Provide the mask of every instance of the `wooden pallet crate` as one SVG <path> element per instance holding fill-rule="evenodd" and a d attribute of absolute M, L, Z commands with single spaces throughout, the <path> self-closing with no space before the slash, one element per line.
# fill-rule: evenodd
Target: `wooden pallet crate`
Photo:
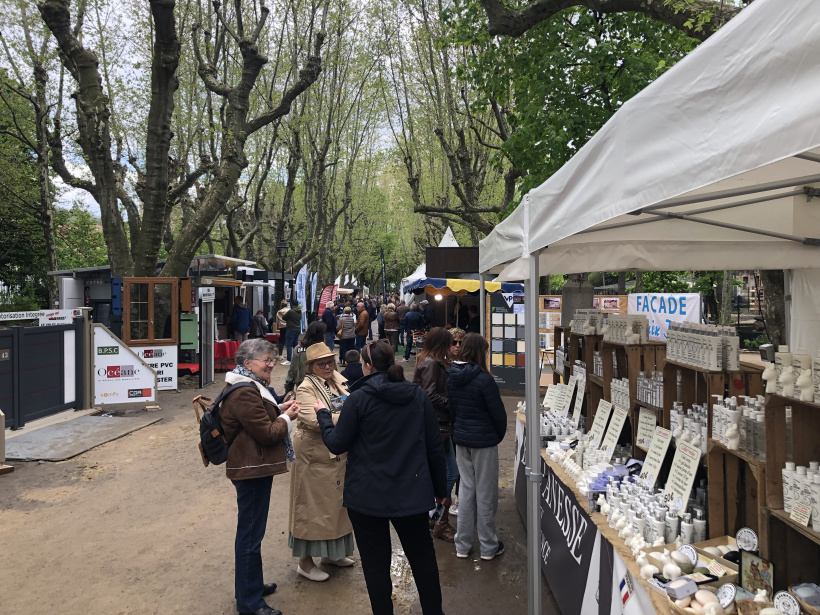
<path fill-rule="evenodd" d="M 762 538 L 766 533 L 766 527 L 760 517 L 760 509 L 766 505 L 766 463 L 754 459 L 739 451 L 730 451 L 719 442 L 710 438 L 707 447 L 708 513 L 708 530 L 710 538 L 735 534 L 741 527 L 750 527 Z"/>

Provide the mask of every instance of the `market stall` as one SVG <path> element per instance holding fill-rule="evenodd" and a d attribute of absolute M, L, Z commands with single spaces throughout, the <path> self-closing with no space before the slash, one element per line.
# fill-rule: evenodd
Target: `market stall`
<path fill-rule="evenodd" d="M 816 199 L 820 178 L 820 58 L 820 5 L 809 0 L 797 0 L 786 5 L 774 0 L 758 0 L 646 89 L 626 103 L 594 137 L 557 173 L 526 196 L 518 209 L 481 242 L 480 269 L 484 274 L 499 274 L 496 281 L 527 280 L 527 329 L 538 330 L 535 285 L 540 275 L 609 270 L 665 270 L 786 269 L 791 346 L 816 354 L 820 342 L 817 295 L 820 279 L 820 248 L 820 210 Z M 772 467 L 767 457 L 765 478 L 767 506 L 760 505 L 762 551 L 770 546 L 765 530 L 776 532 L 779 542 L 768 554 L 784 558 L 790 547 L 799 556 L 800 566 L 783 564 L 783 579 L 819 578 L 820 535 L 806 530 L 778 508 L 778 475 L 783 467 Z M 530 613 L 539 613 L 539 494 L 542 484 L 539 432 L 529 431 L 525 467 L 529 535 Z M 806 434 L 794 452 L 801 464 L 820 456 L 816 434 L 819 427 L 811 402 L 795 403 L 775 395 L 767 398 L 766 429 L 781 437 L 785 405 L 795 406 L 795 428 Z M 537 338 L 527 337 L 527 422 L 539 421 Z M 702 369 L 691 381 L 718 383 L 718 377 Z M 785 449 L 772 435 L 766 446 Z"/>

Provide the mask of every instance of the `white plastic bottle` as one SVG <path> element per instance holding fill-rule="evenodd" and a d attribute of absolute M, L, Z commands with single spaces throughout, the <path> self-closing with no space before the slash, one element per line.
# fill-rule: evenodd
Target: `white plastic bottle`
<path fill-rule="evenodd" d="M 797 466 L 796 471 L 794 485 L 792 493 L 792 506 L 797 503 L 806 504 L 804 497 L 804 485 L 807 478 L 807 468 L 804 466 Z"/>
<path fill-rule="evenodd" d="M 692 544 L 694 535 L 694 525 L 692 522 L 691 514 L 685 512 L 683 519 L 681 523 L 681 538 L 682 544 L 689 545 L 687 544 Z"/>
<path fill-rule="evenodd" d="M 820 532 L 820 475 L 815 475 L 811 487 L 811 497 L 812 501 L 811 505 L 812 509 L 812 527 L 815 532 Z"/>
<path fill-rule="evenodd" d="M 812 359 L 805 348 L 799 348 L 792 358 L 792 363 L 795 374 L 795 385 L 793 395 L 794 399 L 800 399 L 801 392 L 800 387 L 796 385 L 797 380 L 804 370 L 812 370 Z"/>
<path fill-rule="evenodd" d="M 693 522 L 694 522 L 694 542 L 699 543 L 707 539 L 706 530 L 706 521 L 703 517 L 703 511 L 700 509 L 695 509 L 696 517 Z"/>
<path fill-rule="evenodd" d="M 791 514 L 796 470 L 796 466 L 794 462 L 788 461 L 782 471 L 783 503 L 784 512 Z"/>

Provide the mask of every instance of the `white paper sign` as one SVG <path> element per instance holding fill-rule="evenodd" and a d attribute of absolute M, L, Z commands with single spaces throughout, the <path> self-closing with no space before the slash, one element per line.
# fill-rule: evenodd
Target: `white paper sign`
<path fill-rule="evenodd" d="M 613 407 L 611 402 L 602 399 L 599 403 L 590 432 L 590 437 L 592 441 L 592 448 L 598 448 L 602 438 L 611 412 Z"/>
<path fill-rule="evenodd" d="M 681 517 L 685 513 L 686 507 L 698 468 L 701 456 L 701 450 L 679 440 L 676 444 L 677 448 L 672 463 L 664 492 L 664 503 Z"/>
<path fill-rule="evenodd" d="M 67 309 L 63 310 L 52 310 L 43 312 L 39 318 L 38 326 L 68 325 L 73 323 L 73 319 L 81 315 L 81 310 L 71 309 Z"/>
<path fill-rule="evenodd" d="M 666 341 L 669 322 L 700 322 L 701 308 L 701 298 L 699 293 L 633 293 L 628 296 L 628 314 L 645 314 L 649 321 L 649 338 L 653 340 Z"/>
<path fill-rule="evenodd" d="M 657 480 L 658 476 L 671 441 L 672 432 L 659 426 L 655 428 L 651 443 L 641 472 L 640 477 L 646 487 L 652 488 Z"/>
<path fill-rule="evenodd" d="M 157 377 L 157 386 L 158 390 L 176 390 L 178 387 L 178 349 L 176 345 L 170 346 L 140 347 L 131 347 L 132 351 L 145 361 L 156 373 Z"/>
<path fill-rule="evenodd" d="M 156 373 L 138 357 L 131 349 L 101 326 L 94 326 L 94 405 L 151 401 L 156 399 Z"/>
<path fill-rule="evenodd" d="M 657 423 L 655 412 L 644 408 L 640 408 L 639 418 L 637 427 L 636 440 L 636 446 L 646 451 L 650 448 Z"/>
<path fill-rule="evenodd" d="M 574 392 L 576 387 L 577 379 L 574 375 L 569 378 L 568 384 L 565 388 L 564 392 L 564 396 L 562 408 L 562 412 L 565 416 L 568 415 L 572 401 Z"/>
<path fill-rule="evenodd" d="M 612 413 L 612 417 L 604 437 L 601 443 L 601 449 L 605 452 L 608 459 L 611 459 L 613 453 L 628 414 L 628 410 L 618 407 L 614 407 Z"/>
<path fill-rule="evenodd" d="M 573 414 L 572 416 L 574 425 L 577 427 L 579 421 L 583 403 L 585 386 L 585 379 L 581 378 L 578 380 L 577 391 L 573 408 Z"/>

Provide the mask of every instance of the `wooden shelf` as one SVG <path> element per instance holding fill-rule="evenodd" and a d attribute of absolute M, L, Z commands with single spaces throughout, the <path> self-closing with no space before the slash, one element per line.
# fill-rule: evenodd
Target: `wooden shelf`
<path fill-rule="evenodd" d="M 733 455 L 755 467 L 764 467 L 766 464 L 765 460 L 757 460 L 742 451 L 736 450 L 730 450 L 717 440 L 709 438 L 707 448 L 707 450 L 711 450 L 713 447 L 721 449 L 725 453 Z"/>
<path fill-rule="evenodd" d="M 779 402 L 786 406 L 802 406 L 806 408 L 811 408 L 820 411 L 820 404 L 812 402 L 803 401 L 791 397 L 787 397 L 775 394 L 766 394 L 767 404 L 771 401 Z"/>
<path fill-rule="evenodd" d="M 635 400 L 634 406 L 644 408 L 653 411 L 657 413 L 663 413 L 663 407 L 655 406 L 639 400 Z"/>
<path fill-rule="evenodd" d="M 696 367 L 688 364 L 680 363 L 671 360 L 667 358 L 665 361 L 666 365 L 672 365 L 683 369 L 687 369 L 696 372 L 704 374 L 709 374 L 722 375 L 725 373 L 721 370 L 709 370 L 702 368 Z"/>
<path fill-rule="evenodd" d="M 788 526 L 793 530 L 801 534 L 818 545 L 820 545 L 820 533 L 814 531 L 809 527 L 805 527 L 790 518 L 790 515 L 782 509 L 768 509 L 769 514 Z"/>
<path fill-rule="evenodd" d="M 588 373 L 587 377 L 589 381 L 590 382 L 595 384 L 598 386 L 603 388 L 604 385 L 602 377 L 596 375 L 592 373 Z"/>

